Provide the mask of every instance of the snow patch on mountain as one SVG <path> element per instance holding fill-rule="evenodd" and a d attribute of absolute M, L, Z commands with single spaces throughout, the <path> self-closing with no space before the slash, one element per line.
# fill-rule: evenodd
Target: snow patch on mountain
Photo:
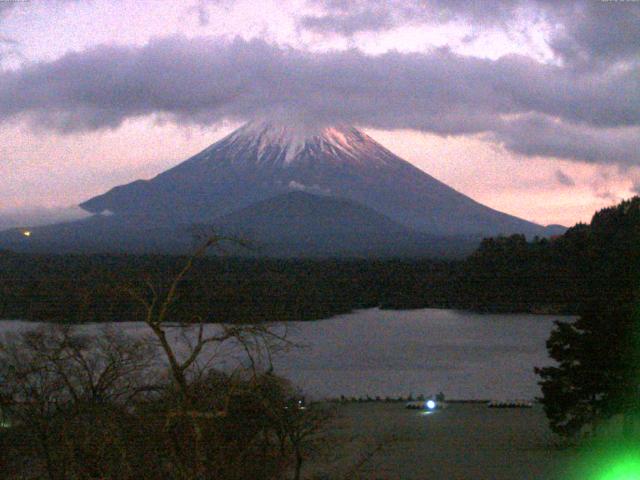
<path fill-rule="evenodd" d="M 286 164 L 291 163 L 305 147 L 309 133 L 299 128 L 289 127 L 265 121 L 255 121 L 246 124 L 221 141 L 220 144 L 235 147 L 239 151 L 257 151 L 257 163 L 263 163 L 266 159 L 271 158 L 275 155 L 276 159 Z"/>
<path fill-rule="evenodd" d="M 206 152 L 212 154 L 217 150 L 224 149 L 227 157 L 237 160 L 252 161 L 259 165 L 270 164 L 285 167 L 299 161 L 306 161 L 320 155 L 339 157 L 351 162 L 360 163 L 364 154 L 368 154 L 367 158 L 375 163 L 384 164 L 389 160 L 384 157 L 392 154 L 383 149 L 385 154 L 381 156 L 379 145 L 369 137 L 352 126 L 342 125 L 327 127 L 310 126 L 302 124 L 292 126 L 264 120 L 249 122 L 209 148 Z"/>
<path fill-rule="evenodd" d="M 98 213 L 108 209 L 123 217 L 149 218 L 160 224 L 171 222 L 178 224 L 206 222 L 258 202 L 295 190 L 344 198 L 372 209 L 411 229 L 435 235 L 472 235 L 493 236 L 498 234 L 525 233 L 529 235 L 542 235 L 546 232 L 542 227 L 488 208 L 456 191 L 397 156 L 358 129 L 347 125 L 308 125 L 301 119 L 287 123 L 271 119 L 250 122 L 191 158 L 151 179 L 117 187 L 82 204 L 83 208 L 92 213 Z"/>
<path fill-rule="evenodd" d="M 323 195 L 327 195 L 331 193 L 331 190 L 327 188 L 323 188 L 316 184 L 309 186 L 299 182 L 293 180 L 289 182 L 288 187 L 291 190 L 297 191 L 301 191 L 314 194 Z"/>

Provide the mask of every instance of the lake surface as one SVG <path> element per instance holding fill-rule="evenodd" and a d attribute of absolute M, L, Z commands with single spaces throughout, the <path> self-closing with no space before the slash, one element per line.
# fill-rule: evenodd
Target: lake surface
<path fill-rule="evenodd" d="M 292 351 L 276 361 L 278 369 L 310 393 L 323 396 L 353 395 L 392 396 L 423 393 L 430 394 L 442 391 L 450 398 L 533 398 L 540 393 L 533 367 L 550 364 L 545 344 L 555 320 L 571 317 L 532 315 L 483 315 L 462 311 L 431 309 L 404 311 L 372 310 L 365 310 L 319 322 L 298 324 L 293 336 L 307 342 L 309 348 L 304 351 Z"/>
<path fill-rule="evenodd" d="M 279 354 L 274 360 L 275 371 L 290 379 L 312 397 L 319 398 L 346 396 L 391 396 L 445 393 L 448 398 L 467 399 L 532 399 L 540 393 L 533 367 L 551 364 L 544 346 L 555 320 L 570 320 L 571 317 L 544 315 L 484 315 L 462 311 L 435 309 L 426 309 L 405 311 L 368 309 L 319 321 L 287 323 L 289 338 L 304 347 Z M 0 321 L 0 333 L 30 328 L 33 324 L 16 321 Z M 133 334 L 144 332 L 146 327 L 138 323 L 123 323 L 116 326 Z"/>

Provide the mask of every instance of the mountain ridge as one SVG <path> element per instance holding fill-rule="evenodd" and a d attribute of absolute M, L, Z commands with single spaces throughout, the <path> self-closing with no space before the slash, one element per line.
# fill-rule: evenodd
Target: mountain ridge
<path fill-rule="evenodd" d="M 83 219 L 27 229 L 15 228 L 0 233 L 0 247 L 22 252 L 51 253 L 89 253 L 182 254 L 190 252 L 201 237 L 212 233 L 240 241 L 243 245 L 233 241 L 224 243 L 224 251 L 233 256 L 285 258 L 328 258 L 332 257 L 365 258 L 460 258 L 472 252 L 479 245 L 480 238 L 436 237 L 413 231 L 366 207 L 349 200 L 297 191 L 292 191 L 265 200 L 218 218 L 210 224 L 181 224 L 151 225 L 133 218 L 121 218 L 111 215 L 96 215 Z"/>
<path fill-rule="evenodd" d="M 139 180 L 118 186 L 81 204 L 82 208 L 93 215 L 85 219 L 30 229 L 28 237 L 19 229 L 0 234 L 0 248 L 14 248 L 21 251 L 168 253 L 185 253 L 192 249 L 194 228 L 203 226 L 226 235 L 237 235 L 262 248 L 250 252 L 234 251 L 237 255 L 293 257 L 343 256 L 450 257 L 470 253 L 483 237 L 520 233 L 529 237 L 555 235 L 559 227 L 547 228 L 489 208 L 453 189 L 397 156 L 364 133 L 349 125 L 314 127 L 304 124 L 293 127 L 259 120 L 245 125 L 183 162 L 149 180 Z"/>
<path fill-rule="evenodd" d="M 349 199 L 366 206 L 411 229 L 434 235 L 473 235 L 490 236 L 502 234 L 523 233 L 529 236 L 546 234 L 544 227 L 489 208 L 453 189 L 397 156 L 364 133 L 351 126 L 328 127 L 311 132 L 263 122 L 247 124 L 183 162 L 149 180 L 140 180 L 120 186 L 79 205 L 93 214 L 108 210 L 115 213 L 161 219 L 165 222 L 185 222 L 208 223 L 218 217 L 274 196 L 297 189 Z"/>
<path fill-rule="evenodd" d="M 213 225 L 215 231 L 245 239 L 260 239 L 256 245 L 256 253 L 282 257 L 301 256 L 329 256 L 337 253 L 343 256 L 446 256 L 443 249 L 438 250 L 433 244 L 438 240 L 413 231 L 366 207 L 347 199 L 319 195 L 298 191 L 292 191 L 261 201 L 217 219 Z M 466 253 L 470 253 L 473 248 L 468 248 Z M 476 242 L 466 242 L 472 245 Z M 459 251 L 464 250 L 461 245 Z"/>

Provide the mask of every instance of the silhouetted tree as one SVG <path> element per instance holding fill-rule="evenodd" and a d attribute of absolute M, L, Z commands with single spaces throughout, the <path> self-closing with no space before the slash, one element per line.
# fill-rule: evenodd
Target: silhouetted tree
<path fill-rule="evenodd" d="M 176 321 L 173 317 L 173 310 L 179 301 L 179 291 L 182 283 L 186 281 L 196 262 L 204 256 L 210 248 L 218 245 L 223 238 L 211 236 L 202 241 L 164 290 L 148 281 L 142 291 L 134 287 L 126 288 L 127 292 L 141 304 L 145 313 L 143 319 L 157 340 L 167 362 L 169 375 L 177 400 L 174 405 L 166 414 L 166 421 L 170 431 L 180 431 L 180 438 L 173 441 L 175 463 L 184 478 L 202 479 L 208 478 L 206 430 L 214 427 L 211 422 L 217 417 L 227 417 L 233 389 L 221 390 L 217 394 L 227 398 L 216 409 L 200 408 L 201 391 L 193 386 L 200 386 L 198 375 L 204 373 L 197 368 L 212 365 L 212 354 L 206 351 L 207 347 L 215 346 L 214 353 L 223 345 L 231 344 L 242 350 L 249 364 L 243 370 L 250 384 L 255 383 L 261 372 L 257 369 L 257 360 L 265 359 L 269 362 L 271 352 L 286 343 L 285 335 L 264 323 L 252 324 L 225 324 L 206 332 L 203 318 L 196 314 L 188 321 L 178 321 L 178 327 L 185 333 L 185 329 L 194 329 L 194 337 L 183 336 L 186 353 L 179 352 L 178 347 L 168 336 L 168 329 L 176 327 Z M 187 456 L 178 454 L 186 441 L 192 446 Z M 190 431 L 190 439 L 185 436 L 186 430 Z"/>
<path fill-rule="evenodd" d="M 0 430 L 0 468 L 5 479 L 113 479 L 270 480 L 287 478 L 290 473 L 299 479 L 302 464 L 314 450 L 327 417 L 320 408 L 301 409 L 296 401 L 297 392 L 271 371 L 271 356 L 281 346 L 288 346 L 285 327 L 275 329 L 266 324 L 230 324 L 205 326 L 196 312 L 191 319 L 175 315 L 177 305 L 187 312 L 181 293 L 194 265 L 216 239 L 205 242 L 164 285 L 155 285 L 150 281 L 124 289 L 141 304 L 150 333 L 146 337 L 128 336 L 105 327 L 92 334 L 83 333 L 80 326 L 46 325 L 0 341 L 0 406 L 13 423 L 10 428 Z M 216 369 L 218 359 L 225 361 L 224 370 Z"/>
<path fill-rule="evenodd" d="M 640 198 L 636 197 L 617 206 L 597 212 L 587 230 L 582 227 L 573 234 L 574 245 L 581 245 L 579 273 L 585 285 L 586 293 L 578 319 L 572 322 L 557 322 L 547 343 L 549 354 L 559 364 L 535 370 L 541 377 L 542 401 L 552 429 L 561 435 L 574 435 L 588 427 L 595 427 L 599 421 L 620 414 L 624 415 L 625 433 L 630 436 L 634 419 L 640 408 L 640 303 Z"/>
<path fill-rule="evenodd" d="M 46 478 L 53 480 L 72 478 L 122 478 L 116 473 L 127 470 L 134 455 L 122 454 L 128 449 L 127 432 L 130 415 L 126 408 L 154 381 L 154 349 L 143 339 L 132 338 L 116 332 L 108 326 L 103 326 L 95 333 L 82 333 L 73 327 L 50 325 L 7 336 L 0 344 L 0 407 L 13 425 L 5 435 L 9 445 L 2 449 L 7 479 L 9 456 L 20 459 L 29 467 L 25 470 L 16 472 L 16 478 Z"/>

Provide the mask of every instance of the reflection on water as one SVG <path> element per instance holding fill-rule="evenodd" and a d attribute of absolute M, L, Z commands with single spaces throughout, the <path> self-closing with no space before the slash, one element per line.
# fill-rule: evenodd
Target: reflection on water
<path fill-rule="evenodd" d="M 277 373 L 283 374 L 314 397 L 363 396 L 392 396 L 443 392 L 450 398 L 490 398 L 495 399 L 518 398 L 532 398 L 540 394 L 533 367 L 549 364 L 545 343 L 554 321 L 571 317 L 528 315 L 485 315 L 451 310 L 429 309 L 406 311 L 388 311 L 370 309 L 315 322 L 295 322 L 288 324 L 290 338 L 305 347 L 280 354 L 274 361 Z M 0 331 L 5 332 L 28 328 L 25 322 L 0 321 Z M 145 331 L 144 324 L 126 323 L 118 326 L 134 334 Z"/>
<path fill-rule="evenodd" d="M 310 347 L 304 351 L 293 351 L 277 360 L 278 369 L 310 393 L 323 396 L 350 395 L 392 396 L 424 393 L 429 394 L 441 391 L 451 398 L 532 398 L 540 394 L 533 367 L 549 364 L 545 343 L 554 321 L 564 317 L 529 315 L 482 315 L 460 311 L 429 309 L 406 311 L 385 311 L 370 309 L 316 323 L 297 323 L 294 336 L 306 342 Z"/>

